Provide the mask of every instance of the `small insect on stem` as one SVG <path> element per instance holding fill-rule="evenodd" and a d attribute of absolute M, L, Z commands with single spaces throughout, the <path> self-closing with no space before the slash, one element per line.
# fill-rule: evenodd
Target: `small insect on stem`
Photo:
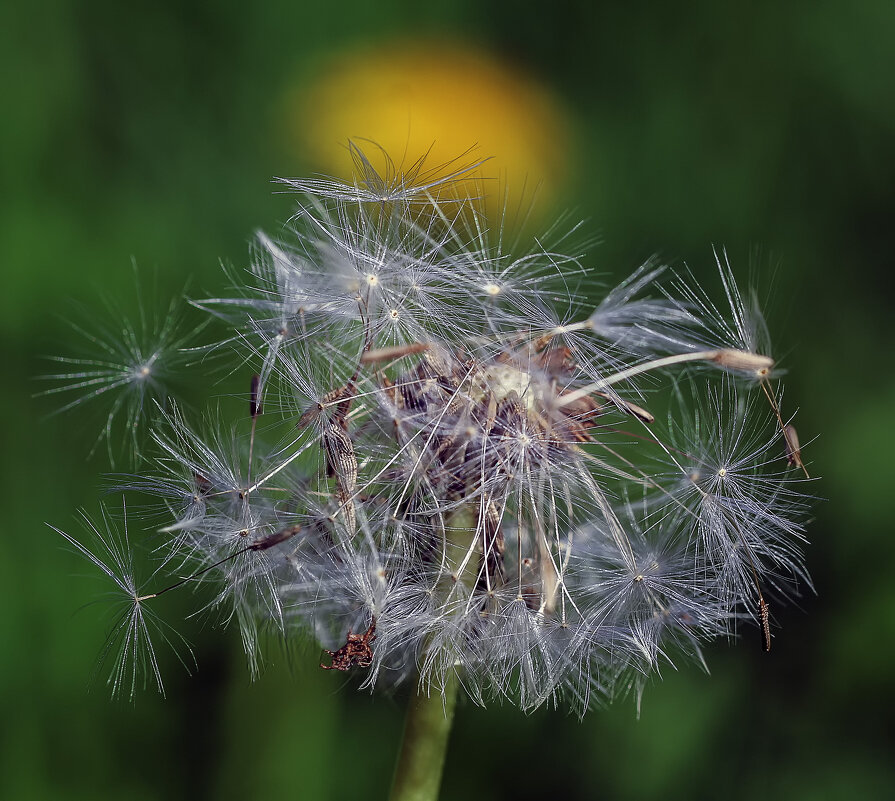
<path fill-rule="evenodd" d="M 769 606 L 763 597 L 759 597 L 759 617 L 763 635 L 763 647 L 765 652 L 770 652 L 771 648 L 771 636 L 769 620 Z"/>
<path fill-rule="evenodd" d="M 376 621 L 374 616 L 371 620 L 369 628 L 362 634 L 354 634 L 349 630 L 347 634 L 346 643 L 336 651 L 324 650 L 331 658 L 331 665 L 321 663 L 320 667 L 326 670 L 333 670 L 346 671 L 355 666 L 360 667 L 369 667 L 373 660 L 373 653 L 370 644 L 376 638 Z"/>

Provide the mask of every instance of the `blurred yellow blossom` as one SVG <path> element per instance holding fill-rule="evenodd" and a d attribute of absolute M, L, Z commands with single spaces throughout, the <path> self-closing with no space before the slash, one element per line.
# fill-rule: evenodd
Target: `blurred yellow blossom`
<path fill-rule="evenodd" d="M 431 165 L 445 164 L 445 173 L 457 168 L 457 153 L 468 153 L 469 161 L 488 158 L 459 189 L 480 194 L 483 186 L 471 183 L 485 178 L 486 208 L 491 215 L 505 208 L 509 217 L 526 216 L 536 197 L 535 211 L 549 212 L 567 174 L 570 133 L 565 113 L 555 95 L 525 71 L 471 46 L 438 40 L 418 40 L 394 41 L 340 53 L 323 65 L 317 77 L 288 98 L 288 139 L 300 146 L 308 168 L 345 179 L 354 173 L 347 140 L 364 139 L 377 143 L 394 161 L 398 170 L 410 168 L 419 158 L 426 156 L 427 175 L 432 178 Z"/>

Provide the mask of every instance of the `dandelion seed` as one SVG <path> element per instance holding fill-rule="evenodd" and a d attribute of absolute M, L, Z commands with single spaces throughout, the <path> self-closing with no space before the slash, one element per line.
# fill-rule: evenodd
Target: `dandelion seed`
<path fill-rule="evenodd" d="M 146 595 L 137 582 L 127 526 L 127 511 L 124 507 L 123 530 L 119 531 L 107 511 L 103 506 L 101 523 L 96 523 L 83 513 L 82 520 L 96 546 L 91 547 L 55 526 L 49 525 L 91 563 L 114 585 L 114 595 L 119 610 L 115 616 L 99 660 L 100 668 L 110 663 L 108 682 L 113 697 L 126 697 L 132 701 L 138 687 L 152 682 L 161 696 L 165 694 L 161 671 L 153 641 L 154 637 L 162 639 L 170 646 L 188 671 L 194 662 L 192 651 L 184 639 L 160 619 L 145 603 L 153 595 Z"/>
<path fill-rule="evenodd" d="M 105 440 L 110 461 L 114 465 L 115 457 L 119 452 L 115 424 L 116 418 L 123 418 L 123 440 L 129 443 L 134 454 L 139 454 L 144 432 L 144 422 L 153 403 L 163 403 L 167 395 L 169 381 L 190 359 L 182 349 L 199 330 L 182 326 L 179 301 L 173 300 L 157 319 L 150 318 L 141 298 L 138 308 L 137 324 L 132 324 L 113 309 L 114 322 L 104 326 L 93 317 L 88 325 L 73 325 L 74 330 L 94 353 L 89 357 L 53 356 L 52 360 L 67 367 L 67 371 L 39 377 L 57 384 L 39 395 L 63 395 L 68 399 L 56 413 L 65 412 L 85 404 L 107 403 L 105 421 L 91 451 Z"/>

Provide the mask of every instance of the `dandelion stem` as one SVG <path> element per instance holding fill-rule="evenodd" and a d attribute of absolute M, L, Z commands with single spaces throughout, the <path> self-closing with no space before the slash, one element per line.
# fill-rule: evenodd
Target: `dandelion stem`
<path fill-rule="evenodd" d="M 449 737 L 457 698 L 458 678 L 452 670 L 448 676 L 442 694 L 419 686 L 410 700 L 406 715 L 402 744 L 395 771 L 389 801 L 437 801 Z"/>

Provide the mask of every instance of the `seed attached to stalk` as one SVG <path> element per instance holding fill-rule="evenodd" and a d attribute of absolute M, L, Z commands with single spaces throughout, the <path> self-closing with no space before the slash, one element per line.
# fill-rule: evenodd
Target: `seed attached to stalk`
<path fill-rule="evenodd" d="M 785 452 L 787 460 L 790 466 L 797 466 L 804 469 L 802 461 L 799 440 L 795 427 L 791 424 L 787 424 L 783 429 L 783 433 L 785 445 Z"/>
<path fill-rule="evenodd" d="M 772 358 L 745 351 L 732 349 L 719 349 L 710 360 L 722 367 L 734 370 L 753 373 L 760 377 L 765 377 L 775 363 Z"/>

